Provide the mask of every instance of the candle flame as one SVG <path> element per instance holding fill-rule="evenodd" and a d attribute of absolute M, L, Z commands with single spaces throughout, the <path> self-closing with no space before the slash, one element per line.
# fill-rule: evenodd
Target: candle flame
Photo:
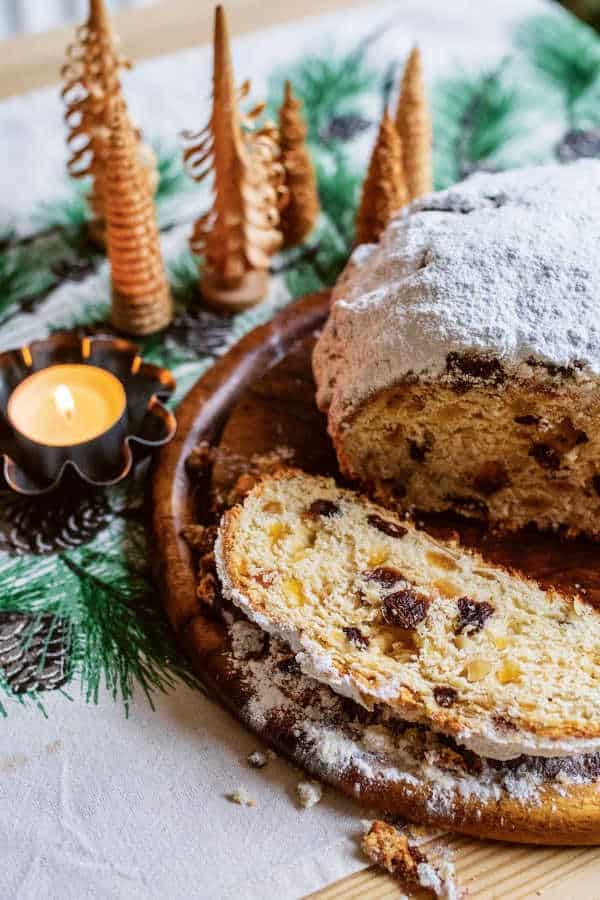
<path fill-rule="evenodd" d="M 59 413 L 67 419 L 67 420 L 71 418 L 75 410 L 75 402 L 72 394 L 67 385 L 59 384 L 54 390 L 53 394 L 55 403 Z"/>

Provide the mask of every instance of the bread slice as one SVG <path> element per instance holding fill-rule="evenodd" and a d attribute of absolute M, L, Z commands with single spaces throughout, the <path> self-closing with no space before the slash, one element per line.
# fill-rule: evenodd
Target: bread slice
<path fill-rule="evenodd" d="M 368 708 L 381 704 L 398 717 L 426 724 L 482 756 L 506 760 L 520 755 L 567 756 L 600 750 L 600 613 L 577 596 L 568 597 L 485 562 L 480 556 L 434 539 L 409 522 L 325 478 L 288 471 L 263 479 L 240 505 L 228 511 L 221 522 L 216 548 L 217 567 L 225 595 L 264 630 L 289 642 L 303 671 Z"/>

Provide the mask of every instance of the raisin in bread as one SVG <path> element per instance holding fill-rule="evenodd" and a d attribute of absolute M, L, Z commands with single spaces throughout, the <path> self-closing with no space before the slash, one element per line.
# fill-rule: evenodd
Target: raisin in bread
<path fill-rule="evenodd" d="M 429 511 L 451 509 L 466 515 L 488 518 L 495 527 L 514 530 L 531 522 L 544 529 L 563 526 L 567 532 L 600 537 L 600 268 L 596 262 L 600 237 L 600 161 L 583 161 L 568 165 L 523 169 L 496 175 L 478 174 L 449 190 L 420 199 L 390 224 L 379 245 L 359 246 L 334 291 L 332 311 L 313 356 L 318 405 L 328 413 L 328 426 L 344 473 L 370 486 L 386 504 Z"/>
<path fill-rule="evenodd" d="M 369 708 L 380 703 L 398 717 L 426 724 L 481 755 L 504 760 L 520 755 L 563 756 L 600 750 L 600 613 L 580 599 L 545 590 L 452 544 L 439 542 L 403 519 L 327 479 L 290 471 L 267 477 L 222 518 L 216 548 L 217 569 L 225 595 L 263 629 L 289 643 L 303 671 Z"/>

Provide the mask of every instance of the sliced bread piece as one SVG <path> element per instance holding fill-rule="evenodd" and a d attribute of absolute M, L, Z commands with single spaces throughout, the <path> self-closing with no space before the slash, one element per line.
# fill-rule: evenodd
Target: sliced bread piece
<path fill-rule="evenodd" d="M 290 471 L 263 479 L 240 505 L 228 511 L 221 522 L 216 548 L 217 567 L 225 595 L 263 629 L 289 642 L 303 671 L 369 708 L 381 703 L 401 718 L 428 724 L 482 756 L 506 760 L 520 755 L 565 756 L 600 750 L 600 613 L 577 596 L 567 597 L 484 561 L 480 556 L 436 540 L 403 519 L 327 479 Z"/>

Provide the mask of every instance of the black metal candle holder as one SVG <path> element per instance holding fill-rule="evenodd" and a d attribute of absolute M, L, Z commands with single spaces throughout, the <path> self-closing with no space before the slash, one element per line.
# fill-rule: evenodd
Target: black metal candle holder
<path fill-rule="evenodd" d="M 46 339 L 35 341 L 20 349 L 0 353 L 0 451 L 2 455 L 3 473 L 8 486 L 18 493 L 32 495 L 45 493 L 56 488 L 67 472 L 92 486 L 107 486 L 117 483 L 128 475 L 134 462 L 171 440 L 176 430 L 176 418 L 162 403 L 175 389 L 175 381 L 169 371 L 142 361 L 136 345 L 128 341 L 108 336 L 81 337 L 73 333 L 58 333 Z M 107 370 L 119 379 L 125 390 L 126 404 L 123 413 L 111 427 L 96 438 L 72 445 L 50 446 L 30 440 L 13 427 L 7 415 L 8 401 L 13 391 L 25 378 L 42 369 L 61 364 L 88 364 Z"/>

